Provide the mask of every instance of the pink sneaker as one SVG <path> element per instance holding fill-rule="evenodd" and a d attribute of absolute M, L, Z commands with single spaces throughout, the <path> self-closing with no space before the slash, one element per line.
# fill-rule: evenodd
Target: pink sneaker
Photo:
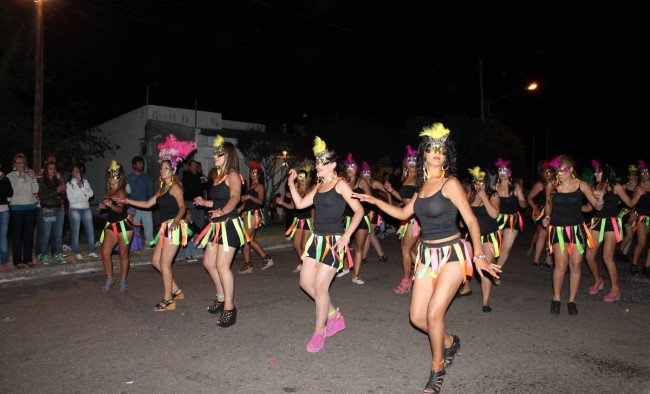
<path fill-rule="evenodd" d="M 330 337 L 334 335 L 345 328 L 345 322 L 344 318 L 337 307 L 335 315 L 327 319 L 326 326 L 326 331 L 325 336 Z"/>
<path fill-rule="evenodd" d="M 400 294 L 404 294 L 410 292 L 412 284 L 412 279 L 410 278 L 403 278 L 398 285 L 394 290 L 395 293 Z"/>
<path fill-rule="evenodd" d="M 306 347 L 307 352 L 314 353 L 318 352 L 323 349 L 325 342 L 325 332 L 315 332 Z"/>
<path fill-rule="evenodd" d="M 618 290 L 618 292 L 614 294 L 613 292 L 608 294 L 604 297 L 604 301 L 607 302 L 611 302 L 620 301 L 620 298 L 622 294 L 621 290 Z"/>

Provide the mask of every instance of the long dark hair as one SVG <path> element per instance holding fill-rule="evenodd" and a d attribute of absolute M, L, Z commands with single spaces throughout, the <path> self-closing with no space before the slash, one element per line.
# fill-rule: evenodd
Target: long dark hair
<path fill-rule="evenodd" d="M 442 165 L 445 172 L 445 178 L 456 176 L 457 151 L 455 141 L 449 136 L 446 141 L 445 163 Z M 425 156 L 425 148 L 430 141 L 430 137 L 422 137 L 418 148 L 417 165 L 416 190 L 420 191 L 426 181 L 424 178 L 424 167 L 426 163 Z"/>
<path fill-rule="evenodd" d="M 602 167 L 602 174 L 600 183 L 607 187 L 608 186 L 612 190 L 618 182 L 617 177 L 614 169 L 611 165 L 606 163 Z"/>

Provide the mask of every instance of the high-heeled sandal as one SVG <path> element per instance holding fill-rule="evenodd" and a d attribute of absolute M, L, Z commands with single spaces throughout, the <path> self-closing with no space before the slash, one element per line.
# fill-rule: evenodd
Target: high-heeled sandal
<path fill-rule="evenodd" d="M 267 255 L 262 259 L 264 260 L 261 270 L 265 270 L 269 268 L 275 264 L 270 256 L 271 255 Z"/>
<path fill-rule="evenodd" d="M 323 328 L 317 328 L 312 337 L 306 346 L 307 352 L 314 353 L 318 352 L 323 349 L 325 342 L 326 334 L 326 330 Z"/>
<path fill-rule="evenodd" d="M 124 293 L 128 292 L 127 284 L 127 280 L 125 279 L 121 279 L 119 283 L 119 291 L 122 293 Z"/>
<path fill-rule="evenodd" d="M 403 278 L 398 285 L 394 290 L 395 293 L 400 294 L 405 294 L 409 292 L 410 292 L 412 284 L 412 279 L 408 278 Z"/>
<path fill-rule="evenodd" d="M 222 315 L 217 324 L 218 327 L 224 328 L 229 327 L 235 324 L 236 322 L 237 314 L 237 310 L 234 306 L 233 309 L 229 310 L 224 309 Z"/>
<path fill-rule="evenodd" d="M 114 278 L 110 277 L 107 277 L 104 285 L 102 288 L 103 293 L 106 294 L 110 292 L 110 291 L 114 286 L 115 281 Z"/>
<path fill-rule="evenodd" d="M 253 266 L 251 262 L 245 262 L 243 266 L 239 269 L 238 273 L 243 274 L 247 274 L 252 273 L 253 269 Z"/>
<path fill-rule="evenodd" d="M 430 393 L 437 394 L 441 392 L 444 377 L 446 373 L 444 367 L 441 371 L 437 371 L 431 370 L 429 380 L 425 386 L 424 391 L 426 393 Z M 442 359 L 440 363 L 445 362 Z M 439 364 L 438 362 L 433 364 Z"/>
<path fill-rule="evenodd" d="M 445 348 L 443 353 L 444 363 L 444 368 L 450 367 L 453 363 L 454 359 L 456 355 L 460 355 L 460 341 L 458 336 L 454 335 L 452 336 L 453 340 L 452 344 L 449 348 Z"/>
<path fill-rule="evenodd" d="M 166 300 L 164 299 L 154 307 L 154 311 L 159 312 L 175 310 L 176 308 L 176 304 L 172 299 Z"/>
<path fill-rule="evenodd" d="M 179 300 L 184 300 L 185 298 L 184 292 L 179 288 L 177 290 L 172 292 L 171 294 L 172 296 L 172 300 L 176 301 Z"/>

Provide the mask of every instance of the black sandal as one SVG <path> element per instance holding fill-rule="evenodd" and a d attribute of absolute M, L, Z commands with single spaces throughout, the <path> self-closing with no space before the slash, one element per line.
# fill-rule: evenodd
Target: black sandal
<path fill-rule="evenodd" d="M 184 292 L 179 288 L 176 291 L 171 293 L 173 302 L 174 301 L 179 300 L 184 300 L 185 298 Z"/>
<path fill-rule="evenodd" d="M 452 336 L 453 340 L 452 345 L 448 348 L 444 349 L 443 357 L 444 359 L 444 368 L 450 367 L 453 363 L 454 359 L 457 354 L 460 355 L 460 341 L 458 336 L 454 335 Z"/>
<path fill-rule="evenodd" d="M 159 312 L 175 310 L 176 308 L 176 303 L 171 299 L 167 300 L 163 299 L 160 303 L 156 304 L 154 311 Z"/>
<path fill-rule="evenodd" d="M 444 377 L 446 373 L 444 368 L 440 371 L 431 371 L 429 379 L 424 389 L 424 393 L 430 393 L 437 394 L 441 392 Z"/>

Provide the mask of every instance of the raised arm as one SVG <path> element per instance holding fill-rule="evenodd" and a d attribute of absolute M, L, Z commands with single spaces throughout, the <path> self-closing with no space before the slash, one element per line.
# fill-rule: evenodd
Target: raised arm
<path fill-rule="evenodd" d="M 375 205 L 388 215 L 395 218 L 399 220 L 405 220 L 409 218 L 414 214 L 413 205 L 417 197 L 417 193 L 414 194 L 413 198 L 411 198 L 407 204 L 401 207 L 396 206 L 388 203 L 371 195 L 358 193 L 352 193 L 352 197 L 357 199 L 362 202 L 366 202 Z"/>
<path fill-rule="evenodd" d="M 297 177 L 297 172 L 293 169 L 289 171 L 288 184 L 291 195 L 292 200 L 296 209 L 303 209 L 313 205 L 313 200 L 314 196 L 318 188 L 318 184 L 314 187 L 302 198 L 299 193 L 295 184 L 295 180 Z"/>

